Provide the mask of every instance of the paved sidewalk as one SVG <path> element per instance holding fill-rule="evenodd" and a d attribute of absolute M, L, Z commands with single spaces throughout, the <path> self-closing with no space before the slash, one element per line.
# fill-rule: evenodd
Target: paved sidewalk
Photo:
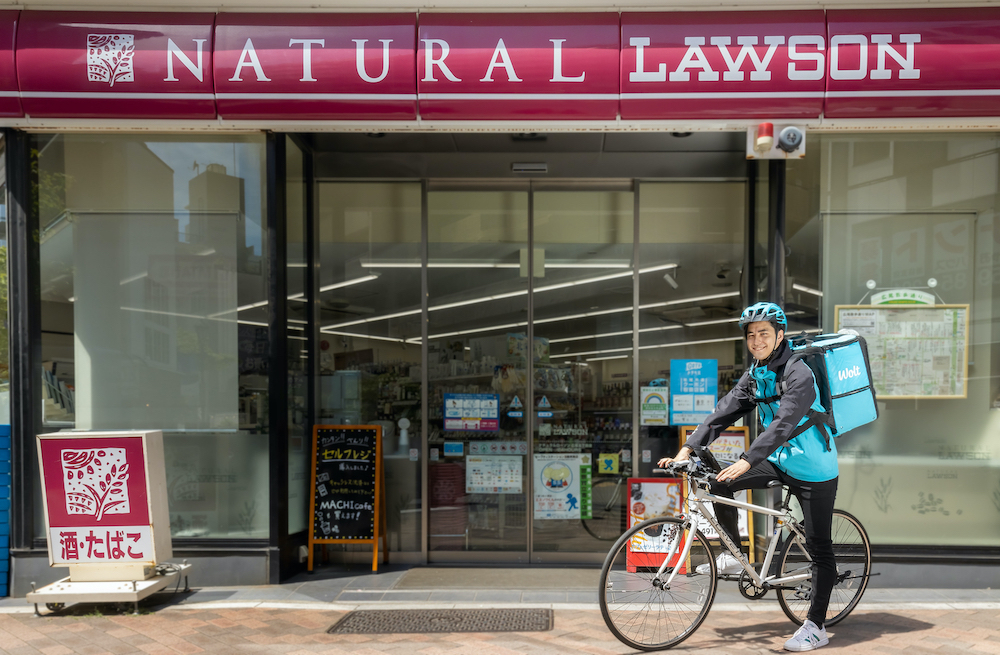
<path fill-rule="evenodd" d="M 64 655 L 212 653 L 275 653 L 297 655 L 312 653 L 400 653 L 406 655 L 453 653 L 457 654 L 568 653 L 614 654 L 633 652 L 615 640 L 606 628 L 598 608 L 594 571 L 587 569 L 495 569 L 414 569 L 411 576 L 402 567 L 375 575 L 365 572 L 337 571 L 298 577 L 282 585 L 194 589 L 189 593 L 160 593 L 142 603 L 140 615 L 118 614 L 113 606 L 82 604 L 37 618 L 23 598 L 0 599 L 0 653 L 12 655 Z M 830 629 L 831 643 L 825 653 L 1000 653 L 1000 591 L 985 589 L 868 589 L 859 609 L 841 624 Z M 352 609 L 439 609 L 475 607 L 548 607 L 556 611 L 552 632 L 377 635 L 328 635 L 326 630 Z M 731 583 L 722 583 L 713 609 L 702 628 L 673 651 L 711 653 L 783 653 L 781 646 L 795 628 L 779 609 L 773 592 L 758 601 L 746 601 Z"/>
<path fill-rule="evenodd" d="M 342 616 L 344 611 L 288 609 L 221 609 L 203 605 L 197 608 L 173 607 L 150 614 L 101 616 L 97 615 L 35 617 L 30 614 L 0 614 L 0 651 L 10 655 L 88 655 L 142 653 L 153 655 L 184 653 L 210 653 L 214 655 L 261 653 L 300 655 L 316 653 L 340 654 L 400 653 L 404 655 L 454 653 L 494 654 L 553 653 L 625 654 L 633 651 L 616 641 L 605 627 L 597 610 L 556 610 L 553 630 L 547 632 L 380 635 L 330 635 L 324 632 Z M 829 631 L 831 643 L 823 652 L 852 654 L 891 653 L 995 653 L 1000 651 L 1000 610 L 871 610 L 859 611 Z M 714 609 L 702 627 L 672 652 L 696 652 L 700 655 L 782 652 L 782 645 L 794 626 L 779 612 L 751 612 Z"/>

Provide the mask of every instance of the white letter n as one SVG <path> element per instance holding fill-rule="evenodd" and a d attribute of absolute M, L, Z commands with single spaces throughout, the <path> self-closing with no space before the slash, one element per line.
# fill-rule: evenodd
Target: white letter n
<path fill-rule="evenodd" d="M 877 44 L 877 67 L 870 72 L 870 79 L 891 79 L 891 71 L 886 68 L 886 53 L 896 61 L 901 67 L 898 75 L 899 79 L 920 79 L 920 69 L 914 68 L 914 44 L 921 41 L 921 34 L 900 34 L 900 42 L 906 45 L 905 52 L 905 57 L 900 55 L 896 49 L 891 47 L 892 36 L 888 34 L 872 34 L 871 42 Z"/>
<path fill-rule="evenodd" d="M 168 76 L 163 81 L 180 81 L 174 76 L 173 61 L 174 56 L 196 77 L 199 82 L 203 82 L 203 72 L 202 68 L 203 60 L 203 44 L 207 39 L 192 39 L 196 43 L 197 51 L 197 64 L 193 63 L 186 55 L 172 40 L 168 38 L 167 51 L 167 68 Z"/>

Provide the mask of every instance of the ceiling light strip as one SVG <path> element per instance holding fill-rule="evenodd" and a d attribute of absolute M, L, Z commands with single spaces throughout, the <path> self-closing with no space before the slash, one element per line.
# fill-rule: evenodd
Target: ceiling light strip
<path fill-rule="evenodd" d="M 391 342 L 396 343 L 408 343 L 404 338 L 395 338 L 361 334 L 331 330 L 321 329 L 321 333 L 363 339 Z"/>
<path fill-rule="evenodd" d="M 466 306 L 527 295 L 528 291 L 525 289 L 512 292 L 480 297 L 458 302 L 442 304 L 427 308 L 429 312 Z M 561 289 L 631 276 L 631 271 L 617 273 L 569 282 L 543 286 L 534 288 L 536 293 Z M 720 294 L 682 299 L 640 306 L 640 310 L 644 309 L 738 296 L 739 291 Z M 411 311 L 370 317 L 353 321 L 337 323 L 325 327 L 331 328 L 346 327 L 420 313 L 420 309 Z M 570 316 L 536 320 L 535 324 L 582 317 L 586 317 L 622 311 L 632 311 L 632 306 L 619 309 L 605 310 L 598 312 L 588 312 Z M 653 272 L 675 268 L 678 264 L 666 264 L 639 270 L 640 273 Z"/>

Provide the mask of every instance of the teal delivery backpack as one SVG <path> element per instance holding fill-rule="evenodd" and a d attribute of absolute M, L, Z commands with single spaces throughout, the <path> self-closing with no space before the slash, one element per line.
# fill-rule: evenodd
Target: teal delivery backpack
<path fill-rule="evenodd" d="M 872 422 L 878 418 L 878 408 L 872 380 L 867 348 L 864 338 L 852 333 L 832 334 L 798 334 L 787 337 L 792 354 L 785 366 L 800 358 L 814 373 L 820 396 L 820 403 L 827 412 L 813 417 L 815 421 L 826 425 L 835 438 L 862 425 Z M 779 390 L 783 391 L 783 385 L 779 385 Z"/>

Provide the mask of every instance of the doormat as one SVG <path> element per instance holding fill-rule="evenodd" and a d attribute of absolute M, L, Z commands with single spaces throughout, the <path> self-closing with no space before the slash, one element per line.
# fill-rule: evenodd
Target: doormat
<path fill-rule="evenodd" d="M 350 612 L 328 630 L 332 634 L 441 633 L 484 632 L 531 632 L 550 631 L 553 626 L 552 609 L 453 609 L 449 610 L 358 610 Z"/>

